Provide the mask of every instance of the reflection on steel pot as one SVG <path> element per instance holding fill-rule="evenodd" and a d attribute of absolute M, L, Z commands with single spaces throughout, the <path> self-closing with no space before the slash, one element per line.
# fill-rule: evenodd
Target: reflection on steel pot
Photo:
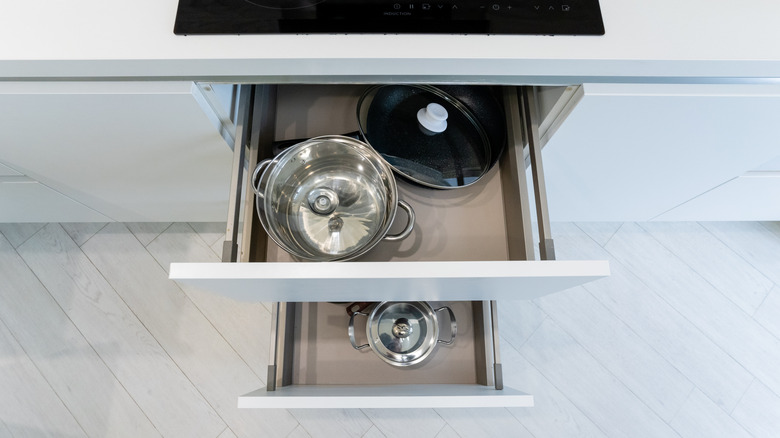
<path fill-rule="evenodd" d="M 304 141 L 286 150 L 272 160 L 266 160 L 257 165 L 253 177 L 253 187 L 257 196 L 257 212 L 263 226 L 271 238 L 282 248 L 298 258 L 317 261 L 336 261 L 352 259 L 361 255 L 383 240 L 401 240 L 411 233 L 414 223 L 414 211 L 408 204 L 398 199 L 396 183 L 391 170 L 375 151 L 360 141 L 342 136 L 323 136 Z M 399 205 L 409 216 L 406 228 L 399 235 L 387 235 Z"/>
<path fill-rule="evenodd" d="M 370 347 L 383 361 L 395 366 L 408 366 L 420 363 L 428 357 L 439 343 L 450 345 L 454 342 L 457 332 L 457 325 L 453 311 L 447 306 L 434 309 L 426 302 L 382 302 L 377 304 L 369 314 L 360 311 L 351 313 L 348 329 L 348 333 L 352 347 L 358 350 Z M 363 345 L 357 345 L 355 337 L 354 320 L 356 315 L 367 316 L 366 331 L 368 343 Z M 437 313 L 444 310 L 448 312 L 450 323 L 450 340 L 438 340 L 439 329 Z"/>

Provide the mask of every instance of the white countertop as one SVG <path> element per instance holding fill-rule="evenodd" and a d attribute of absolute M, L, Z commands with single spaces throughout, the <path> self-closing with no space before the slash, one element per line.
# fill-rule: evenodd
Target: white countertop
<path fill-rule="evenodd" d="M 170 79 L 274 82 L 398 82 L 403 81 L 556 84 L 605 81 L 640 82 L 780 82 L 780 2 L 776 0 L 743 0 L 739 2 L 720 0 L 600 0 L 606 31 L 604 36 L 399 35 L 263 35 L 179 36 L 172 34 L 178 0 L 42 0 L 38 1 L 4 1 L 0 24 L 0 80 L 57 79 Z"/>

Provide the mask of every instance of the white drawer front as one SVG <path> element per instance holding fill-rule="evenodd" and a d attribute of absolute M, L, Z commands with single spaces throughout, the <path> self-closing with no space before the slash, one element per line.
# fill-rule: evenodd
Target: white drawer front
<path fill-rule="evenodd" d="M 608 261 L 470 261 L 466 262 L 356 262 L 334 263 L 225 263 L 198 264 L 171 263 L 170 278 L 239 300 L 307 302 L 328 301 L 479 300 L 528 299 L 563 290 L 609 275 Z"/>

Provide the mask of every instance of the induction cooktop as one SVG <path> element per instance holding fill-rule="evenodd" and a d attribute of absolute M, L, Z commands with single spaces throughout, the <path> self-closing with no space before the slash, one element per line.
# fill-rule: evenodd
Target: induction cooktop
<path fill-rule="evenodd" d="M 302 34 L 319 33 L 338 34 L 361 33 L 417 34 L 518 34 L 567 35 L 604 35 L 604 26 L 598 0 L 322 0 L 179 0 L 174 33 L 181 35 L 214 34 Z"/>

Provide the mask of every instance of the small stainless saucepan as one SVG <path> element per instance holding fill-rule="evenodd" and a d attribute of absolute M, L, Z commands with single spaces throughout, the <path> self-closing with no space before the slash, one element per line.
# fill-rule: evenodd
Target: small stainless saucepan
<path fill-rule="evenodd" d="M 450 307 L 445 306 L 434 309 L 428 302 L 380 302 L 375 305 L 369 314 L 361 310 L 350 312 L 350 319 L 348 329 L 348 334 L 353 348 L 360 350 L 370 347 L 382 360 L 391 365 L 402 367 L 414 365 L 422 362 L 432 353 L 438 344 L 453 345 L 457 332 L 457 325 L 454 313 Z M 358 315 L 367 316 L 366 329 L 368 344 L 357 345 L 355 334 L 355 318 Z M 439 320 L 436 314 L 446 310 L 450 324 L 450 340 L 439 339 Z"/>

